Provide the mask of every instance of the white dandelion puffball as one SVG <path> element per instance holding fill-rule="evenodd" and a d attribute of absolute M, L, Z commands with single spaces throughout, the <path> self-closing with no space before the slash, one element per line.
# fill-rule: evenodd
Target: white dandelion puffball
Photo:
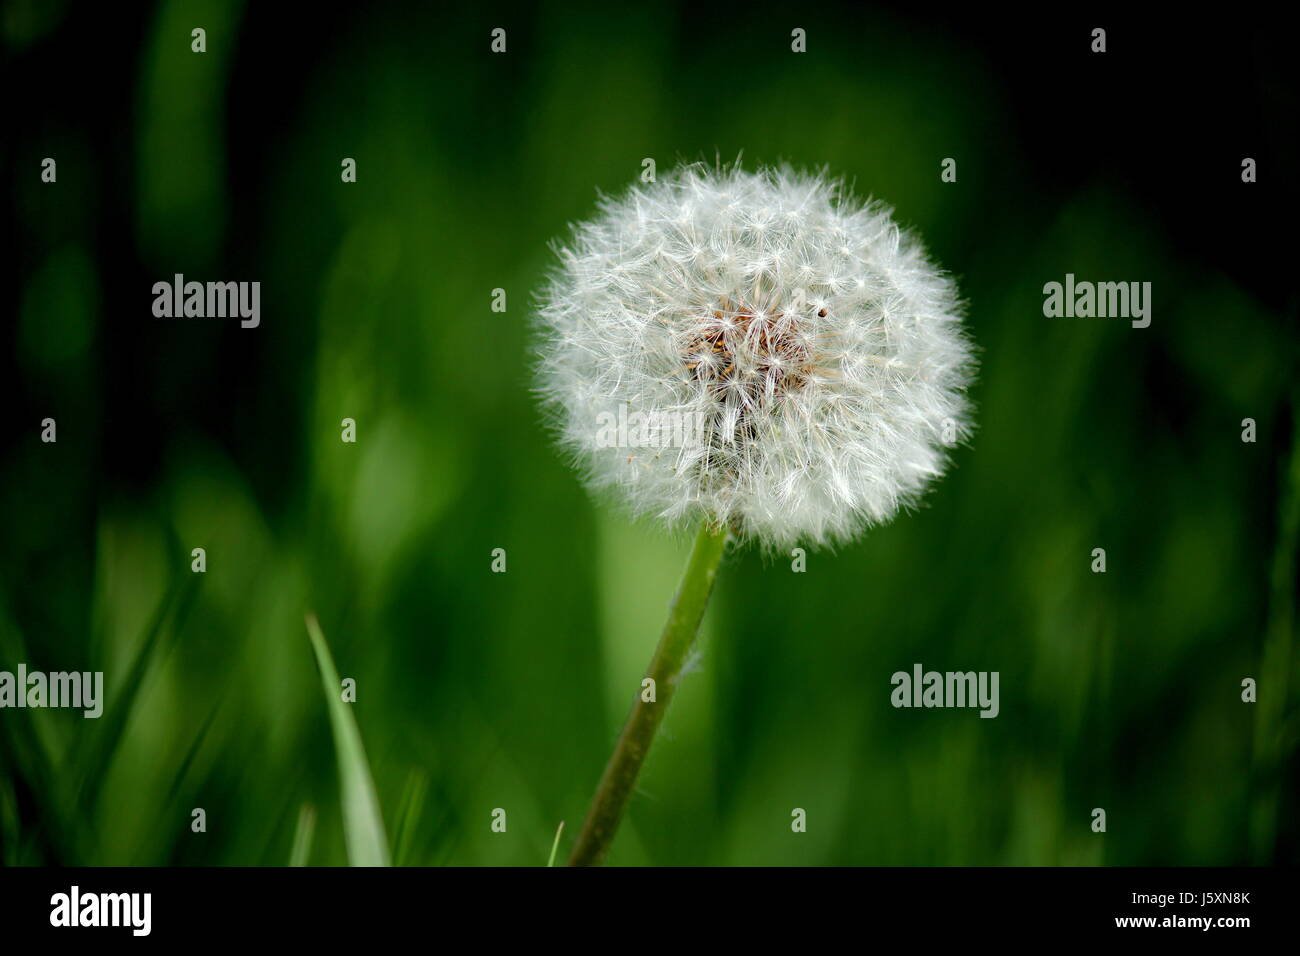
<path fill-rule="evenodd" d="M 657 516 L 674 525 L 710 518 L 770 547 L 844 542 L 913 501 L 947 464 L 946 448 L 970 433 L 966 388 L 973 374 L 973 354 L 961 326 L 962 309 L 953 281 L 929 261 L 920 243 L 896 225 L 887 206 L 854 201 L 840 182 L 784 169 L 759 171 L 693 165 L 601 203 L 598 216 L 577 226 L 538 305 L 540 390 L 561 438 L 595 489 L 615 489 L 635 513 Z"/>

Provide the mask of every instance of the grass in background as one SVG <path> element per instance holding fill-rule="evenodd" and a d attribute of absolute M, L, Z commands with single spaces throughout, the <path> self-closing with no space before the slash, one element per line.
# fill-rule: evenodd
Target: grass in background
<path fill-rule="evenodd" d="M 487 53 L 487 30 L 388 5 L 339 34 L 256 5 L 211 21 L 208 61 L 167 47 L 177 6 L 81 27 L 67 19 L 5 38 L 18 70 L 59 58 L 95 70 L 96 82 L 37 102 L 0 149 L 23 172 L 58 152 L 58 189 L 15 174 L 12 211 L 19 234 L 5 379 L 18 391 L 0 482 L 0 669 L 105 670 L 108 705 L 100 721 L 35 709 L 0 714 L 0 856 L 5 863 L 330 864 L 388 858 L 400 864 L 536 864 L 566 850 L 555 821 L 580 819 L 654 642 L 683 549 L 589 501 L 550 444 L 530 394 L 528 311 L 555 236 L 655 160 L 733 157 L 827 167 L 893 204 L 960 281 L 981 355 L 976 438 L 918 514 L 835 553 L 810 553 L 807 574 L 744 552 L 722 578 L 692 689 L 668 717 L 610 861 L 617 864 L 1200 864 L 1297 859 L 1294 663 L 1282 665 L 1295 532 L 1275 477 L 1293 449 L 1294 320 L 1243 274 L 1193 255 L 1180 232 L 1147 207 L 1144 171 L 1083 144 L 1047 164 L 1008 64 L 936 24 L 856 11 L 808 19 L 811 53 L 789 56 L 787 15 L 756 9 L 739 24 L 632 10 L 595 14 L 562 4 L 509 15 L 510 55 Z M 264 319 L 256 334 L 212 322 L 161 324 L 142 314 L 151 282 L 174 274 L 262 281 Z M 1042 319 L 1041 285 L 1072 271 L 1083 278 L 1151 280 L 1157 292 L 1153 325 Z M 1002 715 L 891 709 L 889 675 L 913 665 L 1001 671 Z M 303 609 L 317 610 L 364 705 L 346 709 L 321 640 L 316 675 L 301 641 Z M 1256 719 L 1278 769 L 1251 788 Z M 763 67 L 717 69 L 716 49 L 749 51 Z M 1260 678 L 1260 710 L 1239 701 L 1245 676 Z M 1251 805 L 1276 792 L 1276 810 L 1251 827 Z M 58 419 L 59 443 L 41 444 L 37 422 Z M 358 159 L 358 183 L 339 183 L 342 157 Z M 958 183 L 939 181 L 944 156 L 959 157 Z M 208 572 L 191 576 L 187 555 L 203 545 Z M 1107 548 L 1107 574 L 1089 572 L 1092 548 Z M 792 808 L 808 811 L 808 833 L 790 833 Z M 1104 837 L 1088 827 L 1096 806 L 1109 814 Z M 357 420 L 357 444 L 338 440 L 345 417 Z M 1287 701 L 1262 696 L 1289 672 Z M 1259 442 L 1240 441 L 1242 419 L 1256 420 Z M 490 571 L 496 547 L 508 550 L 508 573 Z M 489 311 L 495 288 L 508 291 L 507 313 Z M 490 830 L 494 808 L 508 811 L 507 832 Z M 195 807 L 207 812 L 207 833 L 190 830 Z M 1034 81 L 1059 84 L 1072 61 Z"/>

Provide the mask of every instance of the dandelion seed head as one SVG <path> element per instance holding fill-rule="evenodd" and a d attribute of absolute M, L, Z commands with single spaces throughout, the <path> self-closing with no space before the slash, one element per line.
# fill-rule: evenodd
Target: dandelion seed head
<path fill-rule="evenodd" d="M 840 181 L 787 169 L 745 170 L 696 164 L 602 201 L 597 216 L 575 227 L 539 303 L 539 390 L 557 429 L 593 489 L 614 491 L 633 511 L 678 525 L 710 518 L 772 548 L 842 543 L 912 503 L 946 467 L 948 447 L 970 434 L 967 392 L 974 365 L 955 285 L 881 202 L 854 200 Z M 697 426 L 685 441 L 648 447 L 627 440 L 611 444 L 601 428 L 632 413 L 656 421 L 687 421 Z"/>

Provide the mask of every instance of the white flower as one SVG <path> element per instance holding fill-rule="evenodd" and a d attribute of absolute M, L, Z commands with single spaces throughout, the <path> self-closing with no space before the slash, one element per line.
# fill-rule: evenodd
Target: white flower
<path fill-rule="evenodd" d="M 878 202 L 854 202 L 841 183 L 784 169 L 758 172 L 693 165 L 601 204 L 599 216 L 576 227 L 540 304 L 540 390 L 561 436 L 595 489 L 616 488 L 635 513 L 657 515 L 674 525 L 710 517 L 770 546 L 845 541 L 914 500 L 946 466 L 945 448 L 970 433 L 965 389 L 974 370 L 955 285 Z M 669 443 L 661 422 L 697 422 Z"/>

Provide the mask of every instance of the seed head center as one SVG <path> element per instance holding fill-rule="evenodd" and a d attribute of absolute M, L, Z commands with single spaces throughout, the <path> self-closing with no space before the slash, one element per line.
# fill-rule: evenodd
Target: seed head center
<path fill-rule="evenodd" d="M 811 370 L 808 349 L 800 339 L 796 324 L 779 313 L 764 316 L 744 307 L 733 309 L 726 304 L 715 310 L 695 339 L 683 351 L 685 368 L 694 380 L 705 384 L 721 397 L 733 392 L 747 404 L 754 404 L 802 388 Z"/>

